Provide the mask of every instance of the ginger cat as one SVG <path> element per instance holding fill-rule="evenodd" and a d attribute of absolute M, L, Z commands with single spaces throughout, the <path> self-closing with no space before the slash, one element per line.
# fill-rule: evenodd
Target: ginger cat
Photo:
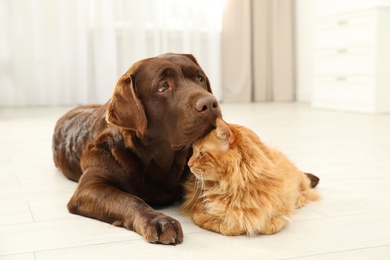
<path fill-rule="evenodd" d="M 251 237 L 260 234 L 272 234 L 277 232 L 287 225 L 289 216 L 293 213 L 294 209 L 301 207 L 310 201 L 316 200 L 320 197 L 313 188 L 318 184 L 319 178 L 311 174 L 306 174 L 298 170 L 280 151 L 271 148 L 262 143 L 257 135 L 247 128 L 238 125 L 228 124 L 218 118 L 216 128 L 201 140 L 196 142 L 193 146 L 193 154 L 188 163 L 192 173 L 185 184 L 184 204 L 180 207 L 183 214 L 190 215 L 194 223 L 202 228 L 230 236 L 246 234 Z"/>

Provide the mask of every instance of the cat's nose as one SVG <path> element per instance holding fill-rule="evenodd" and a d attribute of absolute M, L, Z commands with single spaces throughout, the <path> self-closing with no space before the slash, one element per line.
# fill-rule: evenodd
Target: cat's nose
<path fill-rule="evenodd" d="M 190 169 L 193 165 L 193 163 L 191 159 L 190 159 L 187 164 Z"/>
<path fill-rule="evenodd" d="M 214 96 L 211 95 L 209 96 L 202 97 L 197 100 L 195 104 L 195 109 L 200 113 L 205 113 L 203 114 L 210 113 L 214 113 L 218 115 L 221 113 L 220 110 L 218 102 Z"/>

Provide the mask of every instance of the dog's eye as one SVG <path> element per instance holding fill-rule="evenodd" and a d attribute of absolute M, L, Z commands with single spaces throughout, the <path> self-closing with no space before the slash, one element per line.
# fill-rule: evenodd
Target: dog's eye
<path fill-rule="evenodd" d="M 204 82 L 204 78 L 200 75 L 198 75 L 197 78 L 200 82 Z"/>
<path fill-rule="evenodd" d="M 166 82 L 164 82 L 160 87 L 158 90 L 159 93 L 163 93 L 164 92 L 169 88 L 169 84 Z"/>

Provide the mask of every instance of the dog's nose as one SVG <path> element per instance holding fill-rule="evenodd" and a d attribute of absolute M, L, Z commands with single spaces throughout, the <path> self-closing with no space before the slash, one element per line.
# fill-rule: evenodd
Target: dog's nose
<path fill-rule="evenodd" d="M 205 96 L 207 97 L 203 97 L 197 100 L 195 106 L 196 110 L 201 113 L 208 113 L 212 112 L 219 111 L 219 107 L 218 102 L 214 96 Z"/>

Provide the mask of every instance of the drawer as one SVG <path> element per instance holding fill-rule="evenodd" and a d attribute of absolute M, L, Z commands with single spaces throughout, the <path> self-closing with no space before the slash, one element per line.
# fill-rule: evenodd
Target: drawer
<path fill-rule="evenodd" d="M 375 67 L 375 56 L 373 50 L 370 46 L 349 46 L 351 47 L 325 48 L 317 50 L 316 55 L 316 72 L 320 74 L 330 74 L 334 73 L 339 74 L 341 73 L 346 74 L 373 74 Z"/>
<path fill-rule="evenodd" d="M 315 79 L 314 100 L 328 101 L 332 102 L 336 102 L 359 103 L 371 103 L 374 99 L 374 82 L 373 77 L 368 76 L 352 75 L 347 75 L 317 75 Z"/>
<path fill-rule="evenodd" d="M 319 19 L 317 22 L 316 31 L 317 47 L 324 47 L 359 44 L 371 44 L 375 42 L 375 37 L 376 11 L 374 10 L 367 11 L 344 15 L 335 16 Z"/>

